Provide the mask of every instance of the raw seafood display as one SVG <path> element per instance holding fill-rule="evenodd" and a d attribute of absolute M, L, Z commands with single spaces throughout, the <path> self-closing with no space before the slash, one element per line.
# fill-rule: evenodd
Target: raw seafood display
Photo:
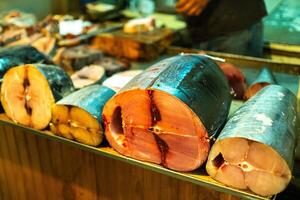
<path fill-rule="evenodd" d="M 41 37 L 30 44 L 34 47 L 39 51 L 46 55 L 53 56 L 57 53 L 56 50 L 56 39 L 53 37 L 47 36 L 43 36 L 45 37 Z"/>
<path fill-rule="evenodd" d="M 102 56 L 102 53 L 99 51 L 89 48 L 86 46 L 76 46 L 78 47 L 74 47 L 64 50 L 66 51 L 63 51 L 61 56 L 61 60 L 60 62 L 67 72 L 68 71 L 73 71 L 80 70 L 80 69 L 97 61 L 101 60 Z"/>
<path fill-rule="evenodd" d="M 106 74 L 108 77 L 113 75 L 114 74 L 118 72 L 124 71 L 130 69 L 131 65 L 126 59 L 118 59 L 110 57 L 104 57 L 104 58 L 95 63 L 101 66 L 105 69 Z"/>
<path fill-rule="evenodd" d="M 98 148 L 105 136 L 112 148 L 125 156 L 162 165 L 167 168 L 179 171 L 190 171 L 199 167 L 207 160 L 206 170 L 211 177 L 228 186 L 240 189 L 248 189 L 261 196 L 269 196 L 283 191 L 291 179 L 297 131 L 294 130 L 296 125 L 295 96 L 286 89 L 272 84 L 278 84 L 270 69 L 263 68 L 252 85 L 246 91 L 247 85 L 243 72 L 247 74 L 247 80 L 251 80 L 247 70 L 243 71 L 231 63 L 219 63 L 220 69 L 213 61 L 225 62 L 207 55 L 183 54 L 160 61 L 144 71 L 140 70 L 130 70 L 131 64 L 128 59 L 137 60 L 151 60 L 160 57 L 173 40 L 173 30 L 166 28 L 157 28 L 153 18 L 133 20 L 127 23 L 113 22 L 97 24 L 67 15 L 58 15 L 48 16 L 38 23 L 33 16 L 14 11 L 10 13 L 5 13 L 0 21 L 0 71 L 1 99 L 6 115 L 14 122 L 36 129 L 50 131 L 56 135 Z M 235 113 L 225 126 L 232 98 L 239 99 L 248 99 L 253 97 Z M 116 154 L 105 142 L 100 146 Z M 210 152 L 210 146 L 217 136 L 218 138 Z M 144 68 L 138 61 L 132 65 Z M 279 83 L 282 78 L 276 74 Z M 105 54 L 116 56 L 111 58 Z"/>
<path fill-rule="evenodd" d="M 206 167 L 208 174 L 213 178 L 229 186 L 241 189 L 248 189 L 260 195 L 267 196 L 279 193 L 285 189 L 291 179 L 294 156 L 295 144 L 297 136 L 296 125 L 296 96 L 290 91 L 282 86 L 272 85 L 264 88 L 237 110 L 227 123 L 212 148 L 210 152 Z"/>
<path fill-rule="evenodd" d="M 219 63 L 220 68 L 222 69 L 227 78 L 229 84 L 232 89 L 232 93 L 234 98 L 237 99 L 243 99 L 245 91 L 246 91 L 247 87 L 246 79 L 240 69 L 234 65 L 230 63 Z"/>
<path fill-rule="evenodd" d="M 54 104 L 55 100 L 58 100 L 72 92 L 74 89 L 72 82 L 68 75 L 60 68 L 52 65 L 34 64 L 29 64 L 10 68 L 3 78 L 3 82 L 1 86 L 1 102 L 7 116 L 15 122 L 37 129 L 43 129 L 47 127 L 51 119 L 51 106 Z"/>
<path fill-rule="evenodd" d="M 262 68 L 256 79 L 247 89 L 245 93 L 244 99 L 249 99 L 253 96 L 259 91 L 263 88 L 271 84 L 277 84 L 275 78 L 272 73 L 268 68 Z"/>
<path fill-rule="evenodd" d="M 106 104 L 103 111 L 103 116 L 106 130 L 105 134 L 108 141 L 113 148 L 122 154 L 128 156 L 141 160 L 148 161 L 162 165 L 168 168 L 180 171 L 188 171 L 196 169 L 206 160 L 210 146 L 210 137 L 216 136 L 226 121 L 231 101 L 231 97 L 228 84 L 226 79 L 220 68 L 210 59 L 206 57 L 198 55 L 179 55 L 159 62 L 134 78 L 111 99 Z"/>
<path fill-rule="evenodd" d="M 118 92 L 122 88 L 131 80 L 136 76 L 141 73 L 142 73 L 142 70 L 128 70 L 126 71 L 117 73 L 107 79 L 103 82 L 103 86 L 104 85 Z"/>
<path fill-rule="evenodd" d="M 98 146 L 101 142 L 103 138 L 102 117 L 102 110 L 104 105 L 115 93 L 114 91 L 107 87 L 96 84 L 95 85 L 89 86 L 75 92 L 67 96 L 56 103 L 52 108 L 52 118 L 50 126 L 52 132 L 56 134 L 72 140 L 75 140 L 82 143 L 93 146 Z"/>
<path fill-rule="evenodd" d="M 89 85 L 97 83 L 100 84 L 104 81 L 106 77 L 105 74 L 105 69 L 102 67 L 98 65 L 91 65 L 84 67 L 70 76 L 75 87 L 76 88 L 82 88 Z"/>

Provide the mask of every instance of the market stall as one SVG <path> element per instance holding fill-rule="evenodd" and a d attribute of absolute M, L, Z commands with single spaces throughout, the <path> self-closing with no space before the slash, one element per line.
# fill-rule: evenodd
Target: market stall
<path fill-rule="evenodd" d="M 0 42 L 1 111 L 0 118 L 0 199 L 241 199 L 275 199 L 277 195 L 290 190 L 290 186 L 299 187 L 299 150 L 295 152 L 299 130 L 298 124 L 300 95 L 299 88 L 300 64 L 224 53 L 170 46 L 177 36 L 177 29 L 159 25 L 154 17 L 96 23 L 69 15 L 51 15 L 36 23 L 32 15 L 14 11 L 5 14 L 1 23 Z"/>

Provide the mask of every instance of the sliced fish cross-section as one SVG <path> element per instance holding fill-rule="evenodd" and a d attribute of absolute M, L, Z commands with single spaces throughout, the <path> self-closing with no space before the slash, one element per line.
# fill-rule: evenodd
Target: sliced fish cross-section
<path fill-rule="evenodd" d="M 276 85 L 271 85 L 264 88 L 242 106 L 227 123 L 212 148 L 208 159 L 206 167 L 208 174 L 217 180 L 229 186 L 241 189 L 249 189 L 255 193 L 264 196 L 274 195 L 284 190 L 291 179 L 291 171 L 293 164 L 296 136 L 296 98 L 294 94 L 287 89 Z"/>
<path fill-rule="evenodd" d="M 209 138 L 217 133 L 224 123 L 227 117 L 231 100 L 229 89 L 226 78 L 218 66 L 211 60 L 205 57 L 197 55 L 179 55 L 162 61 L 154 65 L 134 78 L 111 99 L 105 106 L 103 112 L 104 121 L 106 126 L 106 137 L 112 147 L 122 154 L 141 160 L 147 161 L 162 165 L 168 168 L 180 171 L 188 171 L 196 169 L 206 160 L 210 146 L 209 143 Z"/>
<path fill-rule="evenodd" d="M 104 105 L 115 93 L 114 91 L 107 87 L 96 84 L 81 89 L 69 95 L 56 103 L 52 108 L 53 113 L 51 122 L 50 127 L 52 132 L 57 135 L 89 145 L 94 146 L 98 146 L 101 142 L 103 138 L 102 117 L 102 110 Z"/>
<path fill-rule="evenodd" d="M 30 64 L 12 68 L 4 75 L 3 82 L 1 86 L 1 101 L 6 114 L 11 119 L 17 123 L 38 129 L 43 129 L 48 126 L 51 118 L 51 107 L 54 102 L 70 92 L 74 90 L 71 80 L 65 72 L 60 68 L 55 66 L 38 64 L 37 65 Z"/>

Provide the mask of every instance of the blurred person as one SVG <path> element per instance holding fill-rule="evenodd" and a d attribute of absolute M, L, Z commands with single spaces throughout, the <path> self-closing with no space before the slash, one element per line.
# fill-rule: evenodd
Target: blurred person
<path fill-rule="evenodd" d="M 237 0 L 179 0 L 176 4 L 176 8 L 177 12 L 183 14 L 187 24 L 187 30 L 184 32 L 182 40 L 186 46 L 203 50 L 207 50 L 224 52 L 258 57 L 262 57 L 263 45 L 263 28 L 262 19 L 267 13 L 264 2 L 263 0 L 247 0 L 243 1 Z"/>

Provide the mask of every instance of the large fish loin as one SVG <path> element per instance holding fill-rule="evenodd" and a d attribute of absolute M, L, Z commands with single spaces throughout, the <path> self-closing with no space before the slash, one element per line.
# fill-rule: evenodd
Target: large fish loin
<path fill-rule="evenodd" d="M 51 107 L 54 103 L 56 101 L 74 91 L 74 87 L 70 78 L 60 67 L 42 64 L 28 64 L 9 69 L 3 78 L 3 82 L 1 86 L 1 101 L 6 114 L 12 120 L 17 123 L 38 129 L 43 129 L 48 126 L 51 119 Z"/>
<path fill-rule="evenodd" d="M 67 96 L 56 103 L 52 108 L 52 118 L 50 126 L 52 132 L 60 136 L 83 143 L 89 145 L 94 146 L 98 146 L 101 142 L 103 138 L 102 116 L 102 112 L 104 105 L 115 93 L 113 90 L 107 87 L 96 84 L 81 89 Z"/>
<path fill-rule="evenodd" d="M 180 171 L 188 171 L 196 169 L 206 160 L 210 146 L 210 138 L 216 135 L 224 124 L 227 118 L 231 101 L 231 97 L 229 88 L 226 78 L 221 70 L 211 59 L 198 55 L 179 55 L 159 62 L 134 78 L 111 99 L 105 106 L 103 112 L 104 121 L 106 126 L 105 134 L 107 139 L 113 148 L 122 154 L 137 159 L 163 165 L 165 167 Z"/>
<path fill-rule="evenodd" d="M 212 148 L 207 163 L 206 168 L 209 175 L 215 179 L 229 186 L 241 189 L 248 189 L 260 195 L 267 196 L 275 194 L 284 190 L 291 179 L 291 172 L 293 164 L 296 136 L 297 135 L 296 128 L 296 98 L 294 94 L 286 88 L 275 85 L 271 85 L 264 88 L 249 100 L 240 108 L 234 114 L 227 123 Z"/>

